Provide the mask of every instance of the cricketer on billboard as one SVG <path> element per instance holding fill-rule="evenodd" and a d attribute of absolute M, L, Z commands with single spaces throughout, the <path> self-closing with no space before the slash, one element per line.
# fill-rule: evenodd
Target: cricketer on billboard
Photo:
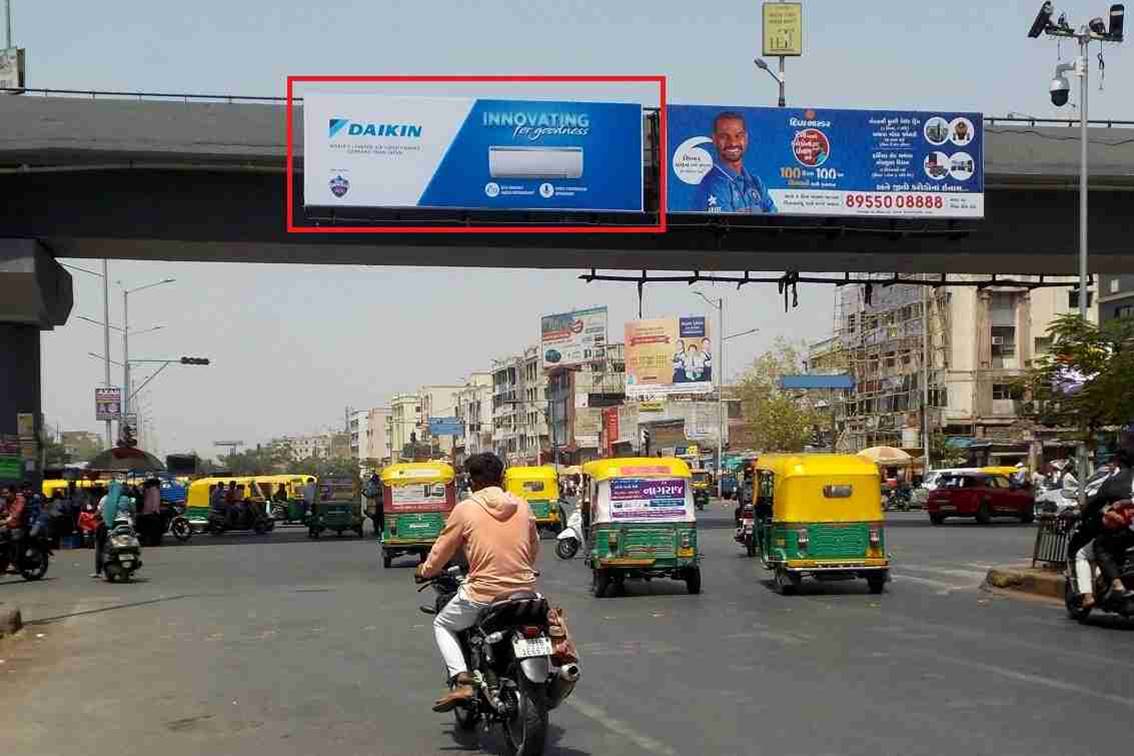
<path fill-rule="evenodd" d="M 706 317 L 672 317 L 626 322 L 625 327 L 625 351 L 626 395 L 630 397 L 650 397 L 689 393 L 706 393 L 712 391 L 712 345 Z"/>
<path fill-rule="evenodd" d="M 311 92 L 303 97 L 304 202 L 305 206 L 549 210 L 642 211 L 642 106 L 635 104 L 555 101 L 518 101 L 463 98 L 423 98 Z"/>
<path fill-rule="evenodd" d="M 668 155 L 667 210 L 673 213 L 968 218 L 984 217 L 982 116 L 978 113 L 766 108 L 689 105 L 668 106 Z"/>

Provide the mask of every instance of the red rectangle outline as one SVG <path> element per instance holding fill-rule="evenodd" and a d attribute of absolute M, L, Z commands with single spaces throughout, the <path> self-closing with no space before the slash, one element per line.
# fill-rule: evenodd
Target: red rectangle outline
<path fill-rule="evenodd" d="M 504 233 L 667 233 L 666 205 L 667 153 L 666 76 L 662 75 L 654 76 L 572 76 L 550 75 L 514 76 L 492 75 L 481 76 L 473 75 L 444 76 L 434 75 L 288 75 L 286 79 L 286 200 L 286 232 L 291 233 L 417 233 L 440 234 L 463 233 L 483 234 Z M 443 227 L 427 226 L 330 226 L 324 227 L 296 226 L 294 222 L 293 114 L 294 82 L 587 82 L 626 83 L 656 82 L 659 86 L 659 222 L 655 225 L 615 226 L 578 226 L 566 225 L 544 226 Z"/>

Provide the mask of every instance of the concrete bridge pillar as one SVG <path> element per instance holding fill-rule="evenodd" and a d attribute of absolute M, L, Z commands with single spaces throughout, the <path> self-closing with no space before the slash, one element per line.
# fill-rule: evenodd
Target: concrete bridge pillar
<path fill-rule="evenodd" d="M 42 476 L 40 446 L 42 423 L 42 385 L 40 332 L 65 323 L 71 311 L 73 300 L 71 275 L 36 241 L 29 239 L 0 239 L 0 484 L 30 479 L 36 486 Z"/>

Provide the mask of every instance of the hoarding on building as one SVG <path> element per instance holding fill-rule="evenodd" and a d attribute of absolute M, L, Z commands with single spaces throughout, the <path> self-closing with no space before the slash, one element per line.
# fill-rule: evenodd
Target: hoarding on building
<path fill-rule="evenodd" d="M 626 396 L 650 400 L 673 394 L 705 393 L 712 390 L 712 343 L 707 319 L 703 316 L 653 319 L 626 322 L 625 330 Z"/>
<path fill-rule="evenodd" d="M 457 417 L 451 416 L 449 417 L 432 417 L 428 418 L 429 435 L 437 437 L 442 436 L 459 436 L 464 434 L 464 423 Z"/>
<path fill-rule="evenodd" d="M 608 313 L 606 306 L 545 316 L 541 317 L 541 348 L 543 369 L 576 366 L 602 359 L 606 353 Z"/>
<path fill-rule="evenodd" d="M 96 421 L 118 420 L 121 412 L 121 389 L 116 387 L 108 388 L 94 388 Z"/>
<path fill-rule="evenodd" d="M 643 120 L 640 105 L 618 103 L 395 97 L 376 95 L 317 92 L 304 94 L 304 205 L 339 207 L 446 208 L 504 210 L 642 211 Z"/>
<path fill-rule="evenodd" d="M 910 218 L 981 218 L 984 214 L 982 117 L 980 113 L 846 110 L 672 105 L 668 107 L 667 209 L 672 213 L 695 213 L 845 216 Z"/>
<path fill-rule="evenodd" d="M 0 49 L 0 89 L 11 90 L 22 90 L 25 86 L 25 49 L 12 47 Z M 4 92 L 4 94 L 20 94 L 17 92 Z"/>

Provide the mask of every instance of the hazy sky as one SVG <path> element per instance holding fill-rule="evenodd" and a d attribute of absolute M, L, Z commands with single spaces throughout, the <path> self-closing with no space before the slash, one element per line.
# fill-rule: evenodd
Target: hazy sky
<path fill-rule="evenodd" d="M 672 102 L 774 105 L 775 83 L 750 63 L 759 46 L 760 4 L 754 0 L 723 0 L 701 5 L 653 0 L 527 0 L 518 3 L 427 0 L 285 4 L 275 0 L 197 0 L 191 4 L 128 0 L 90 4 L 66 0 L 12 0 L 15 43 L 28 49 L 28 80 L 31 87 L 282 95 L 286 74 L 667 74 Z M 609 305 L 613 339 L 637 310 L 634 286 L 580 283 L 576 271 L 547 271 L 111 262 L 111 279 L 133 287 L 171 276 L 178 282 L 131 297 L 131 328 L 165 325 L 163 330 L 131 339 L 132 357 L 208 356 L 211 367 L 171 367 L 153 382 L 150 400 L 161 453 L 192 449 L 213 457 L 212 441 L 233 438 L 253 444 L 279 434 L 308 432 L 342 422 L 344 406 L 366 407 L 424 383 L 453 383 L 492 359 L 535 342 L 540 314 L 583 305 Z M 1039 1 L 1015 3 L 809 0 L 805 4 L 805 57 L 788 61 L 788 105 L 970 110 L 999 115 L 1012 111 L 1051 116 L 1047 87 L 1056 58 L 1056 42 L 1025 38 Z M 727 333 L 760 327 L 761 333 L 730 342 L 729 373 L 777 338 L 815 339 L 830 331 L 834 292 L 826 287 L 803 287 L 800 307 L 786 314 L 774 286 L 701 288 L 710 296 L 725 295 Z M 67 326 L 44 335 L 45 414 L 53 427 L 94 429 L 92 390 L 102 379 L 102 364 L 86 352 L 102 352 L 101 329 L 73 318 Z M 1105 91 L 1092 84 L 1092 117 L 1134 120 L 1132 51 L 1108 45 Z M 681 285 L 647 289 L 646 315 L 705 313 L 707 305 Z M 650 100 L 646 89 L 560 87 L 551 92 L 515 90 L 520 96 Z M 101 282 L 75 272 L 75 313 L 101 319 Z M 1073 23 L 1106 13 L 1107 1 L 1063 3 Z M 111 322 L 121 324 L 121 295 L 114 291 Z M 111 356 L 121 359 L 121 340 L 115 335 Z M 97 269 L 98 261 L 66 261 Z"/>

